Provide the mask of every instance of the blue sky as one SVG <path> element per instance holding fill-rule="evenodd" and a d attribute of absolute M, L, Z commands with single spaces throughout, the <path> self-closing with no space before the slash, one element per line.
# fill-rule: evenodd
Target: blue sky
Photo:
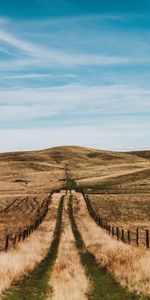
<path fill-rule="evenodd" d="M 25 0 L 0 0 L 0 151 L 40 149 L 58 145 L 79 145 L 112 150 L 150 149 L 150 54 L 150 0 L 123 1 L 117 0 L 94 1 L 88 0 Z"/>

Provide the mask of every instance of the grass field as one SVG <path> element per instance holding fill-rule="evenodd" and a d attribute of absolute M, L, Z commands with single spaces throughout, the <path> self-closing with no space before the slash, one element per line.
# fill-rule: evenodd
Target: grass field
<path fill-rule="evenodd" d="M 0 238 L 1 244 L 0 248 L 4 247 L 2 241 L 7 232 L 15 233 L 19 230 L 33 221 L 41 208 L 42 204 L 52 189 L 59 189 L 65 186 L 67 178 L 74 180 L 77 187 L 89 192 L 104 194 L 103 197 L 92 196 L 92 200 L 96 209 L 101 212 L 111 222 L 118 222 L 123 225 L 134 227 L 138 225 L 143 229 L 149 226 L 150 219 L 149 212 L 150 186 L 150 151 L 132 152 L 122 153 L 124 152 L 114 152 L 78 147 L 57 147 L 46 150 L 30 152 L 6 153 L 0 155 L 0 227 L 1 231 Z M 16 225 L 14 223 L 16 216 L 18 221 Z M 106 196 L 110 193 L 110 197 Z"/>
<path fill-rule="evenodd" d="M 72 146 L 68 147 L 57 147 L 41 151 L 0 154 L 0 251 L 4 248 L 7 233 L 13 235 L 33 223 L 42 210 L 52 190 L 60 190 L 66 187 L 71 190 L 76 187 L 89 193 L 89 197 L 95 211 L 112 225 L 131 229 L 133 233 L 133 240 L 136 226 L 140 227 L 140 241 L 144 242 L 145 229 L 150 228 L 150 151 L 120 153 Z M 149 266 L 149 251 L 143 248 L 136 251 L 136 247 L 129 246 L 114 240 L 103 232 L 91 219 L 82 204 L 81 193 L 77 197 L 77 207 L 76 198 L 72 193 L 73 203 L 69 202 L 70 196 L 66 196 L 62 214 L 62 222 L 57 222 L 59 227 L 59 233 L 52 235 L 52 230 L 46 243 L 46 235 L 43 237 L 46 245 L 42 244 L 40 228 L 27 239 L 27 244 L 22 243 L 14 249 L 10 249 L 7 254 L 1 251 L 0 259 L 7 261 L 6 257 L 10 255 L 12 261 L 21 259 L 20 252 L 25 250 L 29 262 L 34 261 L 33 265 L 26 267 L 21 263 L 18 273 L 16 266 L 12 264 L 10 284 L 18 282 L 17 288 L 9 292 L 6 299 L 15 299 L 24 300 L 22 290 L 31 292 L 27 300 L 32 298 L 32 288 L 39 295 L 39 299 L 47 300 L 51 298 L 55 300 L 60 300 L 59 290 L 64 295 L 70 295 L 71 285 L 74 289 L 72 296 L 74 300 L 97 299 L 115 300 L 126 299 L 140 299 L 145 300 L 150 299 L 149 281 L 148 277 L 150 273 Z M 30 244 L 39 255 L 36 262 L 30 254 Z M 82 274 L 80 278 L 81 286 L 76 294 L 76 288 L 79 283 L 76 269 L 76 265 Z M 41 226 L 45 226 L 47 234 L 50 224 L 50 218 L 48 223 L 44 220 Z M 36 234 L 39 239 L 39 247 L 37 252 L 35 242 Z M 123 278 L 119 270 L 124 266 L 126 271 Z M 30 272 L 36 267 L 32 282 L 32 274 L 28 277 Z M 59 220 L 55 207 L 55 222 Z M 128 261 L 134 267 L 130 273 Z M 1 270 L 2 284 L 4 280 L 3 275 L 5 271 Z M 22 280 L 25 276 L 27 279 L 25 287 Z M 54 218 L 52 218 L 52 227 L 54 230 Z M 114 258 L 114 253 L 118 253 L 116 260 Z M 15 280 L 13 274 L 22 274 L 17 276 Z M 57 240 L 57 249 L 53 249 Z M 39 264 L 43 258 L 45 264 Z M 57 276 L 58 271 L 61 272 L 61 277 Z M 47 290 L 42 290 L 43 283 Z M 37 288 L 38 284 L 41 290 L 41 294 Z M 119 252 L 123 251 L 124 259 Z M 139 257 L 138 265 L 135 257 Z M 134 273 L 135 280 L 131 280 Z"/>
<path fill-rule="evenodd" d="M 103 217 L 107 222 L 113 226 L 117 226 L 126 230 L 130 229 L 131 233 L 131 238 L 134 242 L 136 236 L 135 232 L 137 227 L 139 228 L 139 241 L 141 245 L 145 242 L 146 229 L 150 229 L 150 197 L 148 194 L 142 195 L 144 194 L 108 194 L 110 195 L 102 194 L 97 195 L 91 194 L 89 196 L 92 206 L 97 214 L 98 215 Z"/>
<path fill-rule="evenodd" d="M 5 243 L 5 238 L 7 234 L 12 235 L 12 236 L 18 234 L 22 230 L 28 226 L 32 224 L 39 215 L 43 211 L 44 207 L 49 195 L 48 194 L 42 195 L 42 193 L 39 197 L 39 195 L 27 195 L 15 197 L 10 196 L 12 197 L 1 196 L 0 198 L 1 202 L 0 225 L 0 250 L 4 249 Z"/>
<path fill-rule="evenodd" d="M 54 189 L 60 189 L 64 186 L 65 180 L 65 172 L 64 167 L 60 165 L 56 162 L 50 159 L 48 160 L 47 154 L 41 154 L 37 152 L 12 153 L 0 154 L 0 250 L 4 249 L 6 236 L 8 234 L 14 235 L 18 233 L 23 229 L 34 222 L 35 220 L 42 211 L 45 203 L 50 193 Z"/>

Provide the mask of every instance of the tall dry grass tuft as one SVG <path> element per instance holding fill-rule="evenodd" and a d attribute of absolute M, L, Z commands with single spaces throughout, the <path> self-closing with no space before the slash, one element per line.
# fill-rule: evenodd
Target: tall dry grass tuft
<path fill-rule="evenodd" d="M 48 213 L 44 221 L 32 235 L 27 239 L 16 246 L 16 249 L 11 250 L 6 253 L 1 251 L 0 256 L 0 296 L 3 291 L 7 289 L 13 284 L 21 280 L 25 276 L 29 274 L 42 260 L 46 255 L 48 251 L 53 238 L 53 234 L 56 221 L 57 209 L 61 194 L 59 195 L 54 194 L 52 198 L 52 202 Z"/>
<path fill-rule="evenodd" d="M 61 238 L 59 247 L 58 256 L 53 269 L 50 280 L 50 284 L 53 288 L 53 293 L 52 300 L 67 300 L 69 299 L 74 300 L 86 300 L 90 284 L 85 274 L 85 271 L 82 265 L 81 265 L 79 256 L 76 247 L 74 237 L 72 231 L 68 214 L 67 209 L 67 203 L 70 196 L 65 196 L 63 213 Z M 52 298 L 50 296 L 47 300 Z"/>
<path fill-rule="evenodd" d="M 98 262 L 109 271 L 114 274 L 114 275 L 117 280 L 122 286 L 127 287 L 131 291 L 135 291 L 140 294 L 150 295 L 150 252 L 143 249 L 139 249 L 117 241 L 112 238 L 101 229 L 92 219 L 89 215 L 87 208 L 82 195 L 74 192 L 74 212 L 76 219 L 77 225 L 80 231 L 86 246 L 91 253 L 93 253 L 97 261 Z"/>

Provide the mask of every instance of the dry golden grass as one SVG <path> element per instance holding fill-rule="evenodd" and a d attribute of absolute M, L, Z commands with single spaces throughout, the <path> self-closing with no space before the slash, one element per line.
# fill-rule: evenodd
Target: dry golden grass
<path fill-rule="evenodd" d="M 29 225 L 34 222 L 40 212 L 42 212 L 42 206 L 45 200 L 53 189 L 61 189 L 64 185 L 65 173 L 64 166 L 59 164 L 50 158 L 50 156 L 47 152 L 30 152 L 10 153 L 0 154 L 0 251 L 4 248 L 6 234 L 10 234 L 14 235 L 18 233 Z M 4 209 L 10 205 L 9 208 L 5 210 Z M 12 205 L 11 205 L 16 199 L 16 202 Z"/>
<path fill-rule="evenodd" d="M 66 177 L 65 171 L 65 167 L 70 177 L 76 179 L 78 184 L 88 185 L 103 184 L 107 182 L 110 182 L 114 184 L 118 184 L 127 189 L 133 183 L 133 179 L 135 177 L 133 189 L 138 188 L 143 191 L 149 190 L 150 176 L 150 155 L 148 151 L 146 152 L 129 153 L 105 151 L 80 147 L 65 147 L 57 147 L 41 151 L 37 151 L 0 154 L 0 191 L 6 190 L 15 192 L 17 190 L 23 192 L 32 192 L 32 189 L 39 191 L 46 190 L 61 186 L 61 188 L 64 183 L 63 179 Z M 15 181 L 19 179 L 23 180 L 21 182 Z"/>
<path fill-rule="evenodd" d="M 134 243 L 136 235 L 136 228 L 139 227 L 139 242 L 142 246 L 145 242 L 146 233 L 146 229 L 150 229 L 150 194 L 109 194 L 110 195 L 105 194 L 101 194 L 97 195 L 91 194 L 89 198 L 92 205 L 97 214 L 103 218 L 108 221 L 108 223 L 114 226 L 122 227 L 127 230 L 130 229 L 131 235 L 131 239 Z"/>
<path fill-rule="evenodd" d="M 89 188 L 94 187 L 99 185 L 99 189 L 105 191 L 121 192 L 126 193 L 130 192 L 141 193 L 145 193 L 150 192 L 150 154 L 144 155 L 144 153 L 129 153 L 105 151 L 93 149 L 78 147 L 61 147 L 55 149 L 56 153 L 55 154 L 59 156 L 61 162 L 66 165 L 68 173 L 70 177 L 76 180 L 77 185 Z"/>
<path fill-rule="evenodd" d="M 82 236 L 85 243 L 88 249 L 95 257 L 97 261 L 109 271 L 114 274 L 115 277 L 122 286 L 127 287 L 131 291 L 135 291 L 142 294 L 150 296 L 150 252 L 143 249 L 140 249 L 124 244 L 113 239 L 108 235 L 93 221 L 89 215 L 82 195 L 78 193 L 74 193 L 74 211 L 76 219 L 77 224 Z"/>
<path fill-rule="evenodd" d="M 20 231 L 33 223 L 38 216 L 43 210 L 46 202 L 49 196 L 49 195 L 45 194 L 37 195 L 34 194 L 33 196 L 29 195 L 20 196 L 16 197 L 16 196 L 12 197 L 4 196 L 0 196 L 0 206 L 1 210 L 0 217 L 0 250 L 3 250 L 5 246 L 6 234 L 13 235 L 20 233 Z M 17 223 L 16 221 L 17 218 Z"/>
<path fill-rule="evenodd" d="M 50 190 L 58 188 L 59 189 L 63 188 L 64 184 L 65 174 L 64 165 L 58 163 L 53 159 L 52 159 L 50 154 L 50 150 L 45 151 L 21 152 L 0 154 L 0 194 L 5 196 L 20 196 L 38 194 L 49 193 Z"/>
<path fill-rule="evenodd" d="M 144 194 L 108 194 L 110 195 L 105 194 L 101 194 L 97 195 L 91 194 L 89 197 L 90 201 L 97 213 L 105 218 L 114 222 L 122 223 L 127 224 L 131 222 L 138 223 L 143 222 L 143 220 L 148 221 L 150 221 L 150 213 L 149 209 L 150 205 L 150 195 L 148 194 L 142 195 Z"/>
<path fill-rule="evenodd" d="M 52 203 L 49 210 L 48 214 L 43 222 L 33 234 L 29 238 L 22 242 L 17 245 L 16 249 L 8 251 L 7 253 L 3 252 L 0 253 L 0 296 L 2 292 L 18 281 L 19 281 L 36 267 L 42 260 L 46 255 L 48 251 L 53 238 L 53 234 L 56 221 L 58 202 L 61 196 L 61 195 L 54 194 L 52 198 Z"/>
<path fill-rule="evenodd" d="M 41 151 L 13 153 L 0 154 L 0 211 L 5 206 L 8 199 L 12 200 L 16 197 L 29 197 L 25 204 L 29 204 L 28 208 L 23 207 L 18 209 L 12 210 L 5 214 L 0 213 L 1 242 L 6 232 L 6 230 L 12 228 L 12 233 L 15 233 L 14 220 L 18 220 L 17 225 L 19 230 L 30 223 L 35 216 L 31 211 L 30 208 L 33 203 L 33 198 L 38 196 L 41 202 L 43 195 L 48 195 L 52 189 L 60 189 L 64 187 L 66 175 L 71 178 L 75 179 L 78 184 L 89 188 L 98 185 L 102 193 L 113 193 L 114 192 L 127 194 L 132 192 L 137 194 L 142 193 L 141 200 L 147 195 L 150 195 L 150 152 L 126 153 L 113 152 L 79 147 L 58 147 Z M 148 268 L 149 258 L 149 254 L 141 250 L 136 249 L 130 254 L 132 248 L 112 240 L 99 229 L 90 218 L 86 224 L 87 218 L 80 220 L 84 223 L 80 225 L 84 234 L 89 238 L 89 248 L 98 250 L 97 259 L 105 265 L 123 284 L 127 285 L 131 288 L 138 286 L 140 291 L 145 288 L 147 280 L 147 285 L 150 283 L 145 274 L 145 269 Z M 134 211 L 137 215 L 137 219 L 130 220 L 133 224 L 137 224 L 141 222 L 140 215 L 142 210 L 140 210 L 140 200 L 138 212 L 134 207 Z M 15 250 L 7 254 L 1 253 L 1 255 L 9 259 L 9 255 L 15 257 Z M 18 250 L 29 242 L 27 241 L 16 249 L 16 253 L 24 250 Z M 129 203 L 126 201 L 124 209 L 128 215 L 127 207 Z M 131 283 L 128 282 L 132 273 L 135 278 L 135 283 L 131 277 Z M 122 264 L 122 252 L 126 262 Z M 147 215 L 143 215 L 143 220 L 148 220 Z M 140 258 L 136 269 L 137 260 L 136 255 Z M 99 249 L 103 248 L 102 257 Z M 89 227 L 91 223 L 91 230 L 86 232 Z M 19 279 L 19 271 L 15 276 Z M 107 245 L 106 254 L 104 244 Z M 116 266 L 121 265 L 119 270 Z M 34 235 L 29 238 L 33 240 Z M 133 264 L 132 271 L 129 270 Z M 115 251 L 118 253 L 115 257 Z M 139 264 L 143 264 L 142 268 Z M 127 270 L 123 269 L 127 266 Z M 139 268 L 141 269 L 138 275 Z M 118 256 L 118 263 L 116 261 Z M 148 276 L 150 275 L 148 269 Z M 93 240 L 97 241 L 96 244 Z"/>
<path fill-rule="evenodd" d="M 92 170 L 90 168 L 88 171 L 85 178 L 81 178 L 78 182 L 81 184 L 88 184 L 90 185 L 92 183 L 99 183 L 99 181 L 102 183 L 110 179 L 114 179 L 119 178 L 124 175 L 124 176 L 129 175 L 133 175 L 138 173 L 139 170 L 139 172 L 147 170 L 147 166 L 146 162 L 137 163 L 133 163 L 131 164 L 130 162 L 125 164 L 120 162 L 120 164 L 111 164 L 107 166 L 103 166 L 95 167 L 94 173 L 92 174 L 91 173 Z M 90 177 L 90 173 L 92 176 L 93 177 Z"/>
<path fill-rule="evenodd" d="M 53 293 L 52 300 L 67 300 L 69 299 L 74 300 L 86 300 L 90 284 L 85 274 L 85 271 L 82 265 L 81 265 L 79 256 L 76 247 L 74 237 L 72 232 L 70 223 L 67 211 L 67 204 L 69 197 L 65 195 L 65 200 L 64 204 L 62 224 L 63 228 L 62 229 L 61 238 L 59 247 L 58 256 L 53 269 L 50 281 L 50 285 L 51 285 L 53 289 Z M 47 300 L 52 298 L 50 296 Z"/>
<path fill-rule="evenodd" d="M 99 150 L 80 147 L 57 147 L 41 151 L 36 151 L 0 154 L 0 191 L 2 195 L 5 194 L 13 195 L 21 194 L 46 193 L 50 190 L 64 187 L 66 175 L 66 169 L 69 177 L 74 178 L 79 185 L 92 186 L 96 184 L 105 185 L 111 185 L 111 189 L 124 189 L 127 193 L 130 189 L 145 192 L 150 191 L 150 155 L 148 152 L 134 153 L 126 153 L 106 151 Z"/>

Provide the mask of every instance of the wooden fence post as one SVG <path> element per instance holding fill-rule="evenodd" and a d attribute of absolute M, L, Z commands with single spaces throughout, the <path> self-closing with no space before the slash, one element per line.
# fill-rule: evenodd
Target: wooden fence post
<path fill-rule="evenodd" d="M 105 228 L 107 232 L 108 228 L 108 225 L 106 220 L 106 228 Z"/>
<path fill-rule="evenodd" d="M 22 232 L 20 232 L 18 238 L 18 242 L 20 242 L 22 236 Z"/>
<path fill-rule="evenodd" d="M 149 248 L 149 230 L 146 230 L 146 247 Z"/>
<path fill-rule="evenodd" d="M 112 226 L 112 236 L 114 236 L 114 226 Z"/>
<path fill-rule="evenodd" d="M 29 235 L 29 228 L 28 226 L 26 230 L 27 232 L 27 238 Z"/>
<path fill-rule="evenodd" d="M 99 216 L 99 227 L 101 223 L 101 218 Z"/>
<path fill-rule="evenodd" d="M 136 243 L 138 247 L 139 245 L 139 230 L 137 226 L 136 231 Z"/>
<path fill-rule="evenodd" d="M 15 249 L 16 244 L 16 240 L 17 236 L 15 235 L 13 239 L 13 246 Z"/>
<path fill-rule="evenodd" d="M 127 231 L 127 237 L 129 245 L 131 242 L 131 237 L 130 230 Z"/>
<path fill-rule="evenodd" d="M 34 223 L 34 231 L 37 227 L 37 219 Z"/>
<path fill-rule="evenodd" d="M 124 243 L 125 241 L 124 229 L 122 227 L 121 234 L 121 239 Z"/>
<path fill-rule="evenodd" d="M 32 234 L 33 230 L 33 224 L 31 224 L 30 226 L 31 230 L 30 228 Z"/>
<path fill-rule="evenodd" d="M 23 230 L 23 240 L 25 240 L 26 234 L 26 230 Z"/>
<path fill-rule="evenodd" d="M 103 227 L 105 230 L 106 226 L 106 221 L 104 220 Z"/>
<path fill-rule="evenodd" d="M 102 227 L 102 219 L 100 217 L 99 222 L 99 226 Z"/>
<path fill-rule="evenodd" d="M 106 223 L 104 219 L 103 226 L 104 230 L 106 227 Z"/>
<path fill-rule="evenodd" d="M 116 232 L 117 240 L 119 240 L 119 227 L 116 227 Z"/>
<path fill-rule="evenodd" d="M 28 228 L 28 233 L 30 236 L 31 232 L 31 224 Z"/>
<path fill-rule="evenodd" d="M 5 251 L 9 250 L 8 249 L 9 243 L 9 235 L 6 236 Z"/>

